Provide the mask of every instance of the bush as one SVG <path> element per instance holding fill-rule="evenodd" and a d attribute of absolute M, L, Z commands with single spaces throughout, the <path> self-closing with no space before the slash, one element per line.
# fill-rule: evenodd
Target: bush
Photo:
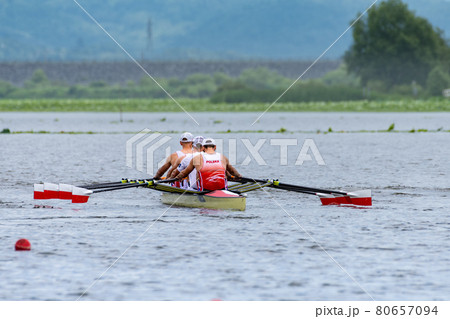
<path fill-rule="evenodd" d="M 212 76 L 206 74 L 202 74 L 198 73 L 200 74 L 193 74 L 185 78 L 185 79 L 183 82 L 183 84 L 188 85 L 193 85 L 210 83 L 214 83 Z"/>
<path fill-rule="evenodd" d="M 89 84 L 89 87 L 94 88 L 103 88 L 108 86 L 108 83 L 104 81 L 94 81 Z"/>
<path fill-rule="evenodd" d="M 441 66 L 435 66 L 430 72 L 427 78 L 427 90 L 430 95 L 437 96 L 442 95 L 442 90 L 450 88 L 450 78 L 449 74 L 445 72 Z"/>
<path fill-rule="evenodd" d="M 220 72 L 215 72 L 213 76 L 214 82 L 217 86 L 220 86 L 227 82 L 231 81 L 233 79 L 224 73 Z"/>
<path fill-rule="evenodd" d="M 45 73 L 42 69 L 39 69 L 35 70 L 30 79 L 25 82 L 25 88 L 33 88 L 46 87 L 50 85 L 50 82 L 47 77 Z"/>
<path fill-rule="evenodd" d="M 258 68 L 254 69 L 247 69 L 242 72 L 238 78 L 239 81 L 243 83 L 248 87 L 254 89 L 274 89 L 285 88 L 289 86 L 293 81 L 280 75 L 276 72 L 269 70 L 265 68 Z"/>
<path fill-rule="evenodd" d="M 323 101 L 338 101 L 359 100 L 363 99 L 361 88 L 350 87 L 342 85 L 336 85 L 328 86 L 318 81 L 308 81 L 297 86 L 288 91 L 280 100 L 280 102 L 300 102 Z M 259 102 L 270 103 L 276 100 L 284 91 L 284 89 L 257 90 L 252 88 L 247 87 L 240 82 L 235 81 L 227 83 L 220 87 L 210 100 L 214 103 L 226 103 Z"/>
<path fill-rule="evenodd" d="M 6 97 L 9 94 L 15 90 L 15 87 L 10 83 L 9 82 L 0 80 L 0 98 Z"/>
<path fill-rule="evenodd" d="M 345 64 L 341 64 L 339 68 L 335 70 L 329 72 L 323 76 L 321 80 L 324 84 L 331 85 L 343 85 L 355 87 L 359 87 L 360 85 L 360 78 L 355 75 L 356 74 L 350 73 L 349 74 Z"/>
<path fill-rule="evenodd" d="M 302 101 L 306 102 L 317 101 L 341 101 L 360 100 L 364 99 L 361 89 L 356 87 L 352 87 L 344 85 L 332 85 L 328 86 L 321 83 L 317 81 L 309 81 L 305 83 L 298 86 L 287 92 L 285 96 L 280 99 L 281 102 L 298 102 Z"/>
<path fill-rule="evenodd" d="M 405 97 L 418 97 L 422 95 L 423 95 L 423 90 L 422 88 L 419 84 L 415 83 L 414 84 L 408 85 L 397 85 L 392 87 L 390 91 L 391 94 Z"/>

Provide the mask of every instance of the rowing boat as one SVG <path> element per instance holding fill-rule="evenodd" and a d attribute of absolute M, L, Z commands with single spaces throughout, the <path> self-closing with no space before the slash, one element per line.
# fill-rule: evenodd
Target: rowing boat
<path fill-rule="evenodd" d="M 161 196 L 161 202 L 164 204 L 186 207 L 205 208 L 209 209 L 232 210 L 244 211 L 246 207 L 246 196 L 235 193 L 225 190 L 218 190 L 202 194 L 191 194 L 163 193 Z"/>
<path fill-rule="evenodd" d="M 197 208 L 218 209 L 238 210 L 242 211 L 245 210 L 246 204 L 246 195 L 226 190 L 204 191 L 188 190 L 164 184 L 156 183 L 148 186 L 148 187 L 162 192 L 161 199 L 162 203 L 174 206 L 193 207 Z"/>

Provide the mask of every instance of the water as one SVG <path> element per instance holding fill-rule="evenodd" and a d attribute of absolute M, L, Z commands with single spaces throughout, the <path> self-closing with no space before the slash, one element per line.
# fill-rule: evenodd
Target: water
<path fill-rule="evenodd" d="M 21 113 L 2 113 L 0 117 L 0 128 L 7 127 L 13 131 L 26 130 L 115 132 L 115 134 L 20 134 L 0 135 L 1 184 L 0 191 L 0 300 L 76 300 L 87 289 L 81 300 L 209 300 L 216 298 L 227 300 L 371 300 L 371 296 L 377 300 L 448 300 L 450 296 L 450 223 L 449 219 L 450 165 L 450 133 L 358 133 L 336 134 L 292 133 L 283 134 L 259 133 L 232 134 L 232 138 L 248 138 L 254 145 L 258 139 L 284 138 L 313 139 L 327 165 L 321 166 L 310 160 L 301 166 L 294 166 L 301 145 L 289 147 L 288 165 L 280 165 L 279 150 L 266 141 L 260 152 L 267 166 L 241 165 L 248 153 L 241 142 L 237 143 L 237 168 L 245 176 L 271 178 L 302 185 L 350 190 L 368 188 L 373 190 L 373 207 L 360 209 L 319 205 L 320 201 L 314 196 L 268 189 L 249 193 L 246 212 L 220 211 L 169 207 L 160 203 L 159 194 L 152 190 L 132 189 L 93 195 L 88 204 L 73 204 L 56 200 L 36 202 L 32 198 L 32 184 L 47 181 L 80 184 L 98 181 L 116 181 L 123 177 L 143 177 L 147 175 L 125 166 L 125 143 L 133 134 L 119 132 L 136 132 L 146 127 L 179 131 L 187 129 L 198 133 L 207 132 L 214 137 L 228 139 L 231 135 L 213 133 L 224 129 L 245 130 L 258 114 L 193 114 L 201 120 L 202 127 L 194 127 L 183 114 L 124 114 L 124 123 L 114 123 L 115 114 Z M 393 122 L 398 129 L 425 128 L 431 130 L 448 127 L 448 114 L 361 114 L 269 113 L 254 128 L 272 130 L 284 127 L 290 130 L 307 131 L 326 130 L 330 126 L 337 130 L 385 129 Z M 33 246 L 31 252 L 17 252 L 12 248 L 18 238 L 28 238 Z M 176 147 L 176 134 L 170 145 Z"/>
<path fill-rule="evenodd" d="M 260 113 L 192 113 L 199 126 L 184 113 L 124 113 L 121 118 L 119 113 L 23 113 L 9 112 L 0 114 L 0 127 L 18 131 L 58 131 L 135 132 L 144 128 L 148 128 L 155 131 L 188 131 L 201 133 L 234 130 L 278 130 L 282 127 L 291 131 L 327 131 L 331 126 L 334 131 L 345 130 L 387 130 L 391 124 L 395 122 L 395 129 L 402 130 L 421 129 L 436 130 L 440 128 L 450 131 L 450 113 L 444 113 L 321 113 L 298 112 L 300 113 L 275 112 L 266 114 L 255 124 L 251 125 L 258 117 Z"/>

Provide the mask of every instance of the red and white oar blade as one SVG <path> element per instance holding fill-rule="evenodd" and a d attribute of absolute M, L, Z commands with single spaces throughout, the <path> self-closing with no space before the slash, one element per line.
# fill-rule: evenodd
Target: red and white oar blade
<path fill-rule="evenodd" d="M 42 184 L 34 184 L 34 199 L 36 200 L 40 200 L 47 199 L 44 192 L 44 185 Z"/>
<path fill-rule="evenodd" d="M 89 197 L 93 192 L 90 190 L 83 188 L 73 186 L 72 189 L 72 203 L 85 203 L 88 201 Z"/>
<path fill-rule="evenodd" d="M 336 197 L 330 194 L 320 193 L 315 194 L 320 198 L 322 205 L 339 205 L 344 203 L 345 199 L 344 197 Z"/>
<path fill-rule="evenodd" d="M 59 184 L 59 198 L 63 200 L 72 200 L 72 192 L 73 186 L 68 184 Z"/>
<path fill-rule="evenodd" d="M 46 198 L 47 199 L 58 199 L 59 197 L 59 187 L 57 184 L 49 183 L 45 183 L 43 184 L 44 188 L 44 195 Z"/>
<path fill-rule="evenodd" d="M 369 189 L 365 190 L 361 190 L 347 193 L 349 197 L 348 197 L 353 205 L 366 206 L 372 206 L 372 200 L 371 191 L 372 190 Z"/>
<path fill-rule="evenodd" d="M 360 190 L 358 191 L 350 192 L 345 195 L 319 193 L 317 193 L 323 205 L 347 205 L 368 206 L 372 206 L 371 190 Z"/>

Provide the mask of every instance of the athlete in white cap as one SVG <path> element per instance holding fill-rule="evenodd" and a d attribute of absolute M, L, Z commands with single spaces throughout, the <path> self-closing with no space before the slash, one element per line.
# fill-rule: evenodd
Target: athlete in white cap
<path fill-rule="evenodd" d="M 211 190 L 227 189 L 227 184 L 226 174 L 227 172 L 236 177 L 241 177 L 237 170 L 230 164 L 228 159 L 223 155 L 219 153 L 216 153 L 216 142 L 211 138 L 205 138 L 202 143 L 203 147 L 203 152 L 193 157 L 188 166 L 175 177 L 180 180 L 189 175 L 195 168 L 197 170 L 198 190 Z"/>
<path fill-rule="evenodd" d="M 168 156 L 165 163 L 157 172 L 153 178 L 157 180 L 161 178 L 168 169 L 169 171 L 167 175 L 169 177 L 171 173 L 176 166 L 175 166 L 178 159 L 183 157 L 192 152 L 193 136 L 190 132 L 186 132 L 181 135 L 180 140 L 180 145 L 182 146 L 182 150 L 175 152 Z"/>
<path fill-rule="evenodd" d="M 176 168 L 172 171 L 171 178 L 174 178 L 182 171 L 187 167 L 194 156 L 198 155 L 202 151 L 203 147 L 202 143 L 205 137 L 201 136 L 196 136 L 193 141 L 192 153 L 188 154 L 182 158 L 178 158 L 176 164 Z M 188 180 L 184 179 L 181 183 L 181 188 L 188 189 L 197 189 L 197 172 L 195 168 L 188 176 Z"/>

